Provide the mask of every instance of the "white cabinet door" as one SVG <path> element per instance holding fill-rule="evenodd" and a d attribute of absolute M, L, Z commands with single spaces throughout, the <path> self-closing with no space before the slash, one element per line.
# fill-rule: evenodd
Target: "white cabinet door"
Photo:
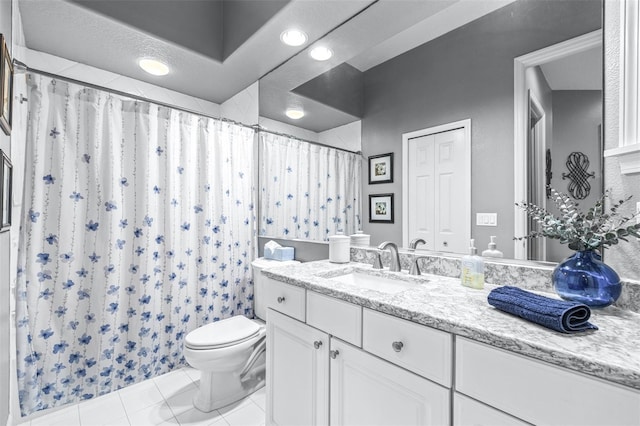
<path fill-rule="evenodd" d="M 328 353 L 329 345 L 328 335 L 269 308 L 267 315 L 267 352 L 266 391 L 267 395 L 266 420 L 268 425 L 328 425 L 329 359 Z"/>
<path fill-rule="evenodd" d="M 331 338 L 330 364 L 331 372 L 331 390 L 330 395 L 331 415 L 330 425 L 448 425 L 450 416 L 450 394 L 449 390 L 401 368 L 393 365 L 337 339 Z"/>

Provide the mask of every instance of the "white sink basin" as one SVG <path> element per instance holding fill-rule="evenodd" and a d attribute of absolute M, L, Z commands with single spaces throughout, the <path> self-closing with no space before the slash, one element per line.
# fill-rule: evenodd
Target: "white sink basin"
<path fill-rule="evenodd" d="M 343 284 L 350 285 L 355 287 L 364 288 L 390 294 L 394 294 L 406 290 L 415 286 L 415 284 L 401 280 L 374 275 L 358 271 L 354 271 L 345 274 L 330 278 L 330 280 L 339 282 Z"/>

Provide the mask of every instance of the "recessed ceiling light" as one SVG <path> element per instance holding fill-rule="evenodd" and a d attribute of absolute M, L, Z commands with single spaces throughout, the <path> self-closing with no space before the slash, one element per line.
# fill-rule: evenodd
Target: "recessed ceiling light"
<path fill-rule="evenodd" d="M 319 46 L 314 48 L 310 51 L 310 55 L 314 60 L 321 61 L 325 61 L 331 58 L 333 54 L 332 50 L 326 47 L 322 46 Z"/>
<path fill-rule="evenodd" d="M 305 114 L 303 110 L 298 108 L 288 108 L 285 113 L 288 118 L 295 120 L 302 118 Z"/>
<path fill-rule="evenodd" d="M 140 59 L 138 63 L 141 68 L 145 71 L 153 75 L 160 76 L 165 75 L 169 73 L 169 69 L 167 65 L 157 60 L 153 59 Z"/>
<path fill-rule="evenodd" d="M 299 46 L 303 44 L 307 41 L 307 37 L 306 33 L 296 29 L 290 29 L 283 32 L 280 37 L 282 42 L 290 46 Z"/>

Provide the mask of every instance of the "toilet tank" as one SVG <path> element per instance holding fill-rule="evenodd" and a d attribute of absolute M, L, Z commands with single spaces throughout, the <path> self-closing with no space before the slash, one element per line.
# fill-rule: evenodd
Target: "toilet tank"
<path fill-rule="evenodd" d="M 299 264 L 301 262 L 295 260 L 283 261 L 278 261 L 261 257 L 256 259 L 252 263 L 254 287 L 254 312 L 256 317 L 265 321 L 266 321 L 266 308 L 263 300 L 261 296 L 264 292 L 265 279 L 262 275 L 262 271 L 266 269 L 277 267 Z"/>

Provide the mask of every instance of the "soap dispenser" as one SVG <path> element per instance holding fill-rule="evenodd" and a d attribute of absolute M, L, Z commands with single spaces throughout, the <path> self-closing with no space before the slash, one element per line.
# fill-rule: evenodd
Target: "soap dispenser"
<path fill-rule="evenodd" d="M 496 248 L 497 246 L 496 241 L 495 243 L 496 236 L 490 236 L 490 242 L 488 245 L 488 249 L 483 251 L 482 254 L 483 257 L 492 257 L 501 258 L 503 257 L 503 253 Z"/>
<path fill-rule="evenodd" d="M 480 289 L 484 288 L 484 262 L 481 257 L 477 255 L 477 251 L 474 239 L 470 239 L 469 255 L 462 257 L 461 263 L 461 281 L 463 286 L 466 286 L 471 288 Z"/>

